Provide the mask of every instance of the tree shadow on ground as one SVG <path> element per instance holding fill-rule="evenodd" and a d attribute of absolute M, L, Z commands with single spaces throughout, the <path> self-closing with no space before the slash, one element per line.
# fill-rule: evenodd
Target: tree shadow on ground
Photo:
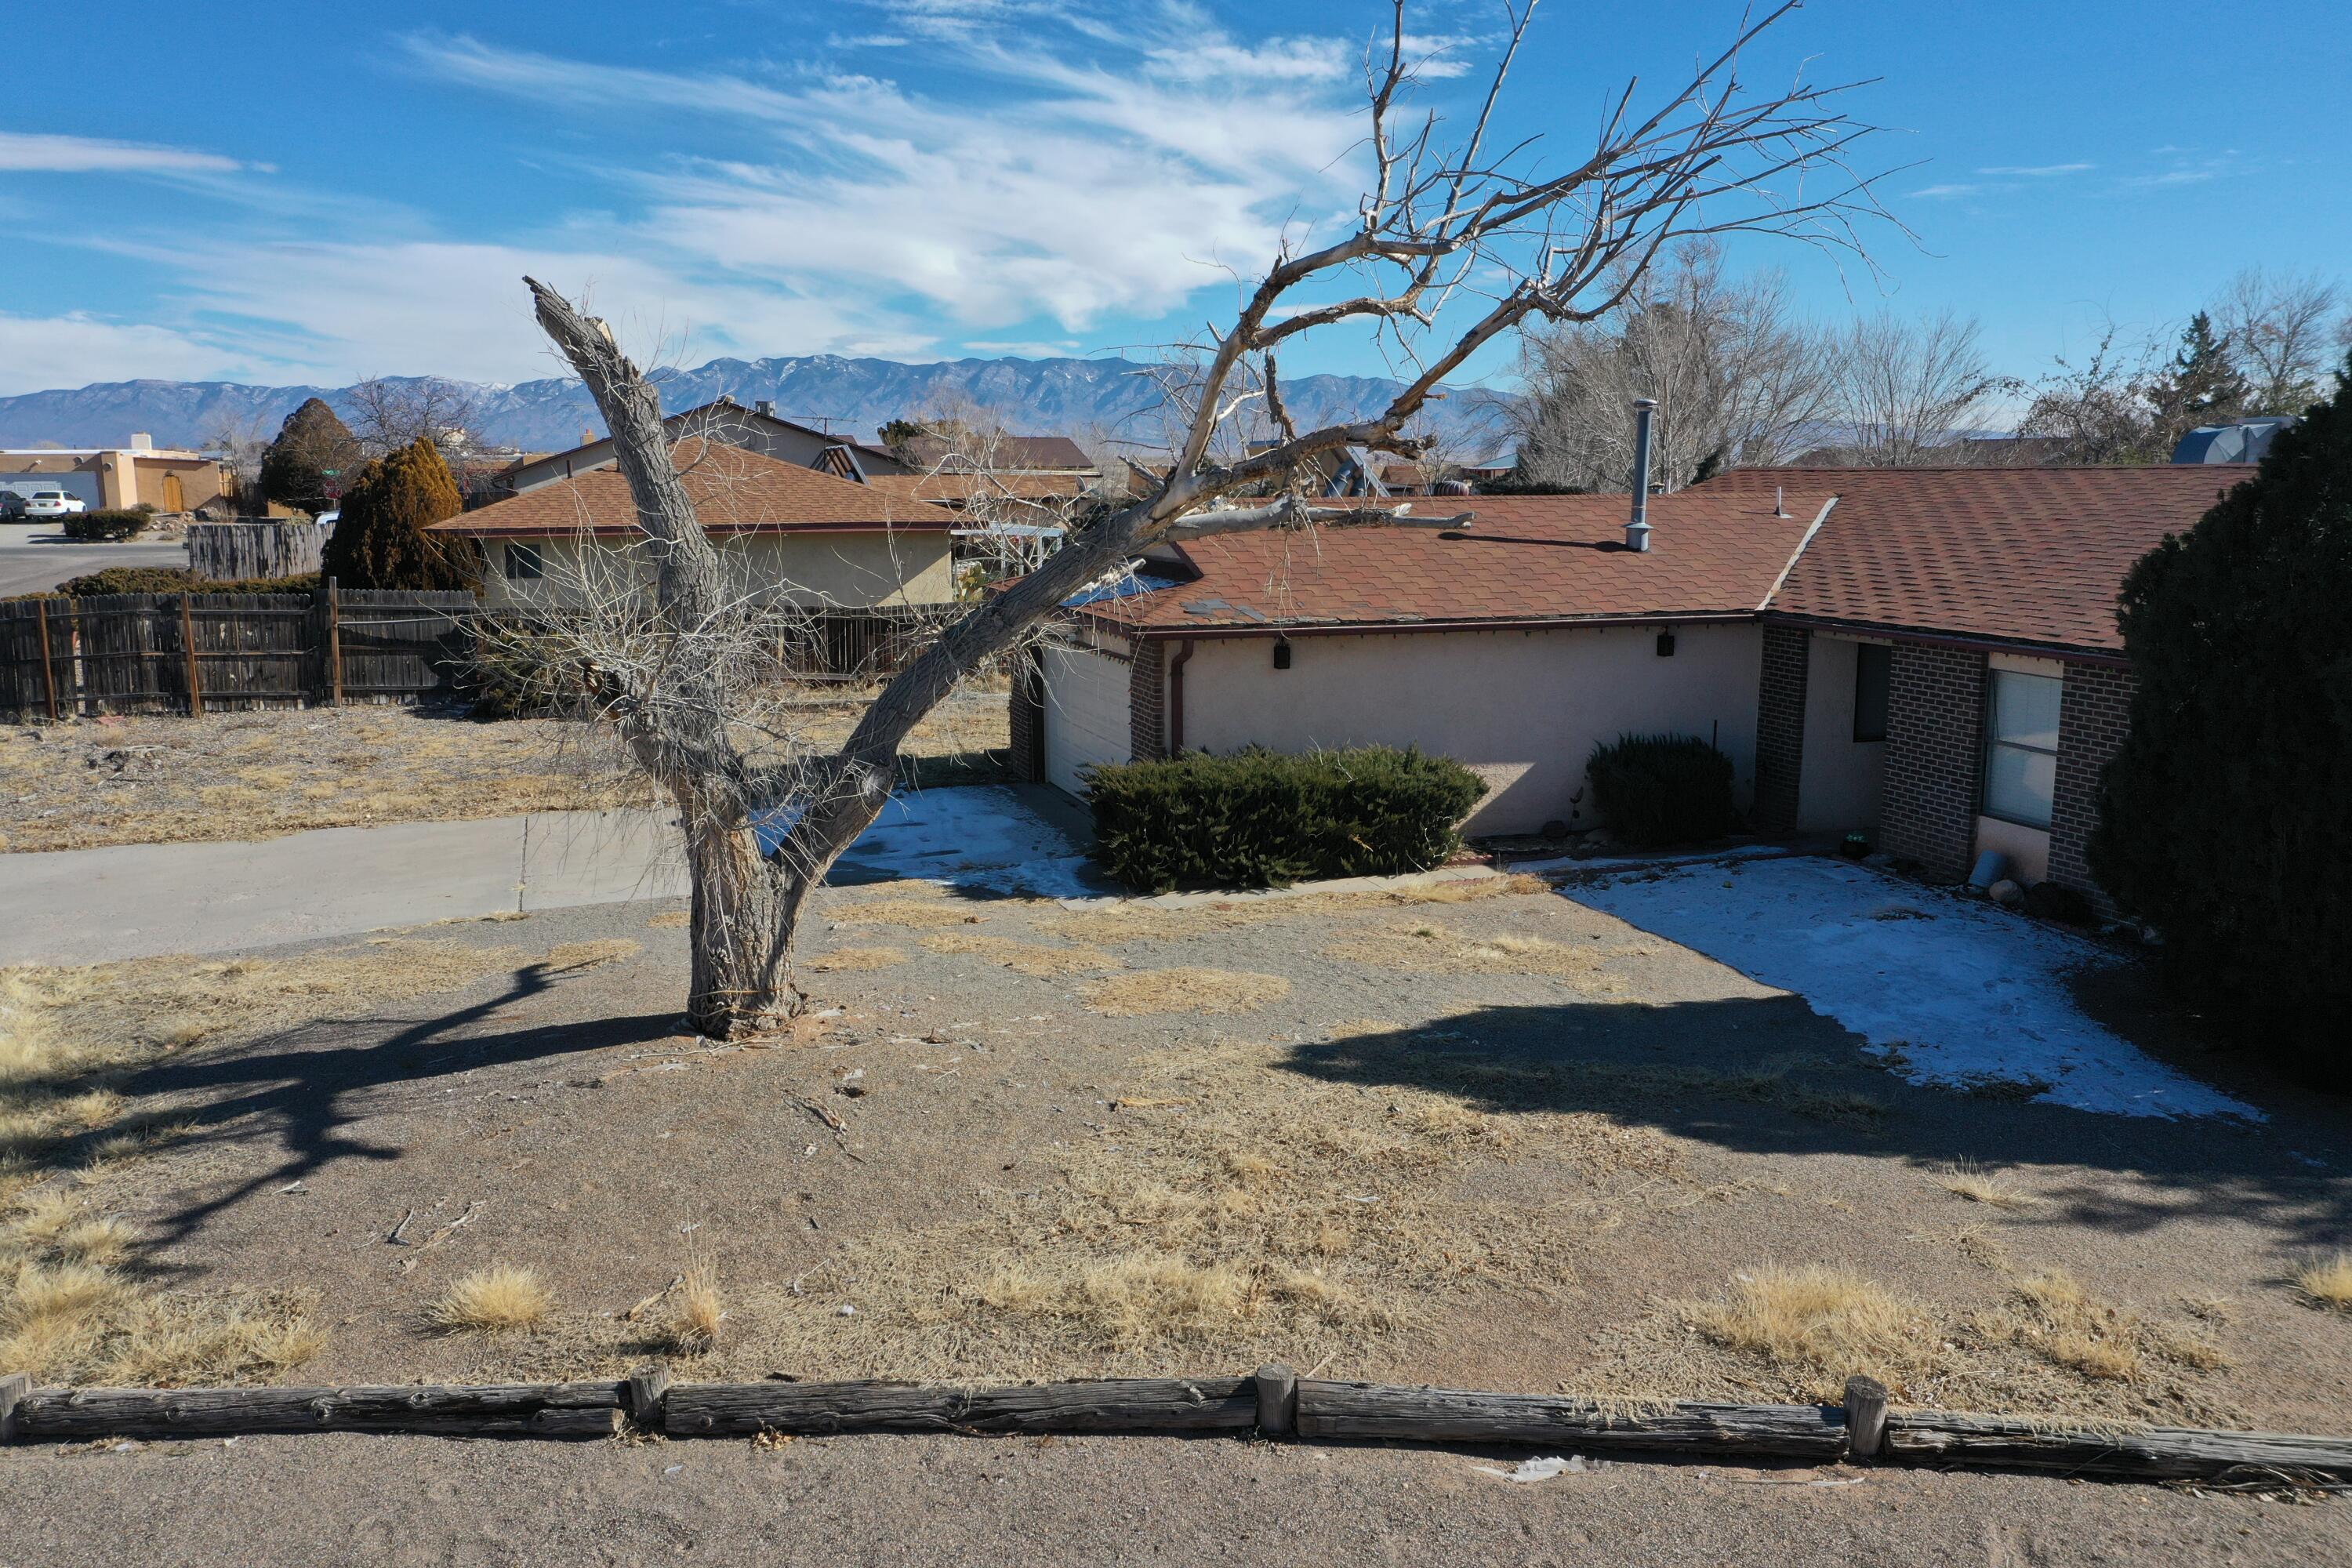
<path fill-rule="evenodd" d="M 157 1218 L 153 1251 L 184 1240 L 207 1220 L 263 1189 L 307 1179 L 338 1161 L 392 1162 L 404 1150 L 353 1135 L 351 1125 L 385 1110 L 380 1092 L 484 1068 L 566 1056 L 669 1037 L 677 1026 L 676 1011 L 473 1032 L 547 992 L 564 971 L 543 961 L 516 972 L 495 995 L 445 1014 L 404 1022 L 387 1035 L 377 1034 L 392 1020 L 329 1020 L 307 1024 L 234 1047 L 173 1058 L 139 1073 L 125 1087 L 127 1094 L 192 1104 L 184 1116 L 201 1129 L 182 1142 L 248 1142 L 275 1134 L 284 1155 L 268 1168 Z"/>
<path fill-rule="evenodd" d="M 2241 1080 L 2231 1087 L 2272 1115 L 2271 1121 L 2105 1115 L 2032 1100 L 2024 1086 L 1990 1085 L 1973 1092 L 1918 1087 L 1874 1064 L 1862 1039 L 1790 995 L 1655 1005 L 1581 1001 L 1548 1005 L 1482 1006 L 1423 1026 L 1297 1046 L 1281 1066 L 1325 1082 L 1443 1091 L 1488 1113 L 1592 1112 L 1744 1153 L 1844 1155 L 1895 1161 L 1930 1171 L 1967 1159 L 1995 1168 L 2048 1168 L 2050 1178 L 2031 1181 L 2044 1202 L 2004 1215 L 2011 1224 L 2141 1233 L 2183 1218 L 2236 1218 L 2261 1228 L 2282 1255 L 2352 1241 L 2352 1120 L 2342 1104 Z M 2116 1174 L 2112 1182 L 2083 1176 L 2083 1166 Z"/>

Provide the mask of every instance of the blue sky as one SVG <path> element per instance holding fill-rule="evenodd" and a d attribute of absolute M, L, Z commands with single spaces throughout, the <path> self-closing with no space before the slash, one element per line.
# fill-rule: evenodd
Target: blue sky
<path fill-rule="evenodd" d="M 341 383 L 366 374 L 431 373 L 508 382 L 556 373 L 516 280 L 526 270 L 592 299 L 648 357 L 692 364 L 720 354 L 871 353 L 903 359 L 1083 353 L 1173 340 L 1231 306 L 1234 273 L 1261 268 L 1282 230 L 1326 232 L 1349 211 L 1360 163 L 1360 53 L 1386 8 L 1355 5 L 1064 4 L 1062 0 L 698 0 L 347 7 L 217 3 L 194 26 L 184 5 L 110 4 L 100 39 L 73 7 L 26 7 L 10 29 L 17 59 L 0 107 L 0 394 L 137 376 Z M 1734 264 L 1782 267 L 1812 313 L 1950 309 L 1979 318 L 1997 369 L 2029 376 L 2095 341 L 2105 320 L 2141 332 L 2175 323 L 2250 262 L 2343 278 L 2352 248 L 2352 27 L 2340 5 L 2295 0 L 2228 11 L 2204 5 L 1812 0 L 1755 54 L 1754 80 L 1875 79 L 1849 107 L 1888 131 L 1865 153 L 1887 207 L 1904 225 L 1864 231 L 1880 275 L 1785 242 L 1743 241 Z M 1506 97 L 1506 129 L 1563 158 L 1589 138 L 1606 91 L 1633 74 L 1661 87 L 1731 31 L 1738 10 L 1717 0 L 1664 0 L 1639 10 L 1549 0 Z M 1450 2 L 1415 7 L 1430 107 L 1458 115 L 1487 64 L 1499 6 Z M 1376 349 L 1342 329 L 1293 355 L 1288 370 L 1381 371 Z"/>

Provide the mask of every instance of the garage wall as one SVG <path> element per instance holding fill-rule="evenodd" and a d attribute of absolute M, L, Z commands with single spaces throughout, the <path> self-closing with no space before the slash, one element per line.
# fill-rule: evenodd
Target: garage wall
<path fill-rule="evenodd" d="M 1274 670 L 1271 638 L 1200 640 L 1185 672 L 1185 745 L 1223 752 L 1255 742 L 1284 752 L 1374 743 L 1412 745 L 1464 762 L 1488 781 L 1490 792 L 1465 826 L 1473 833 L 1534 831 L 1551 819 L 1580 827 L 1598 826 L 1583 768 L 1594 745 L 1627 731 L 1686 733 L 1713 739 L 1732 759 L 1741 805 L 1751 798 L 1762 632 L 1755 624 L 1678 626 L 1671 658 L 1656 654 L 1657 626 L 1549 630 L 1302 637 L 1292 640 L 1292 668 Z"/>
<path fill-rule="evenodd" d="M 1039 650 L 1044 680 L 1042 714 L 1045 780 L 1076 796 L 1086 789 L 1080 769 L 1093 763 L 1121 763 L 1130 760 L 1129 663 L 1093 650 L 1047 646 Z"/>
<path fill-rule="evenodd" d="M 1817 633 L 1811 634 L 1800 798 L 1796 826 L 1807 831 L 1874 831 L 1877 826 L 1885 742 L 1853 740 L 1858 641 Z"/>

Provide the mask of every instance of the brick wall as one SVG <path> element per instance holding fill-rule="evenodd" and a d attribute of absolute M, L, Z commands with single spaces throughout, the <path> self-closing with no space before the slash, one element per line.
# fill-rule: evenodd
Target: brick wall
<path fill-rule="evenodd" d="M 1769 625 L 1764 627 L 1756 744 L 1754 825 L 1761 831 L 1788 831 L 1797 821 L 1800 805 L 1811 636 L 1803 629 Z"/>
<path fill-rule="evenodd" d="M 1044 683 L 1040 655 L 1034 647 L 1021 651 L 1014 658 L 1012 689 L 1009 700 L 1009 769 L 1015 778 L 1032 783 L 1044 779 Z"/>
<path fill-rule="evenodd" d="M 1137 640 L 1130 666 L 1130 736 L 1133 759 L 1139 761 L 1162 759 L 1167 755 L 1164 663 L 1165 644 L 1158 640 Z"/>
<path fill-rule="evenodd" d="M 1967 876 L 1973 853 L 1986 659 L 1979 654 L 1898 643 L 1892 650 L 1888 727 L 1884 760 L 1880 848 L 1916 860 L 1931 878 L 1956 881 Z"/>
<path fill-rule="evenodd" d="M 2064 670 L 2048 875 L 2053 880 L 2087 894 L 2103 915 L 2115 919 L 2117 907 L 2093 879 L 2084 851 L 2096 820 L 2100 773 L 2126 738 L 2136 680 L 2129 670 L 2112 667 L 2069 663 Z"/>

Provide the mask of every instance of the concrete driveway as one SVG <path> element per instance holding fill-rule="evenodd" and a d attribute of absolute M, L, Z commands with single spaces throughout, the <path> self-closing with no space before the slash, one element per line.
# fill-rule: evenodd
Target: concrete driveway
<path fill-rule="evenodd" d="M 186 566 L 187 559 L 184 542 L 142 543 L 133 542 L 90 543 L 66 540 L 52 519 L 31 523 L 14 521 L 0 524 L 0 597 L 48 590 L 69 579 L 112 566 Z"/>

